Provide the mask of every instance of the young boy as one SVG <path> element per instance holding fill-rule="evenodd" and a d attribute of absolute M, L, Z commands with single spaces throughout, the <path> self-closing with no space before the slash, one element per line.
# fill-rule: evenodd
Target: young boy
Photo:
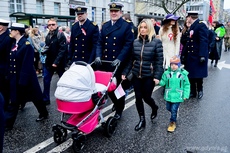
<path fill-rule="evenodd" d="M 164 98 L 166 102 L 166 106 L 167 110 L 171 113 L 170 123 L 168 127 L 168 132 L 174 132 L 176 125 L 177 114 L 180 103 L 189 98 L 190 92 L 190 85 L 188 77 L 188 72 L 185 70 L 180 68 L 180 58 L 176 56 L 174 56 L 174 57 L 170 59 L 170 66 L 163 74 L 161 79 L 159 83 L 160 86 L 165 86 L 165 89 Z"/>

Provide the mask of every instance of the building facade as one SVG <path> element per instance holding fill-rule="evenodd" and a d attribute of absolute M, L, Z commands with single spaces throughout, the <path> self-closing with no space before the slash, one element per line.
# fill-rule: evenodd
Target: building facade
<path fill-rule="evenodd" d="M 215 21 L 224 22 L 223 11 L 224 13 L 224 0 L 213 0 L 213 4 L 216 12 L 213 17 L 214 22 Z"/>

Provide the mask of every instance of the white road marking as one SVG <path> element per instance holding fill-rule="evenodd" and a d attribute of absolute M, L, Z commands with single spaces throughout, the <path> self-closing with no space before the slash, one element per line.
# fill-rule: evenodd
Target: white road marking
<path fill-rule="evenodd" d="M 50 138 L 42 142 L 30 149 L 22 153 L 35 153 L 45 148 L 51 144 L 54 143 L 53 137 Z M 51 150 L 48 152 L 46 153 L 59 153 L 64 151 L 70 147 L 72 146 L 72 142 L 73 142 L 72 138 L 70 138 L 64 142 Z M 124 111 L 130 107 L 135 104 L 135 99 L 131 100 L 130 102 L 126 103 L 124 110 Z M 102 114 L 103 113 L 111 109 L 113 104 L 111 104 L 109 105 L 102 110 Z M 106 120 L 115 113 L 113 112 L 104 117 L 105 121 Z M 134 96 L 134 92 L 133 92 L 127 96 L 126 99 L 126 100 Z M 156 86 L 153 91 L 154 92 L 160 88 L 160 86 Z M 102 125 L 98 124 L 96 128 L 97 128 Z"/>

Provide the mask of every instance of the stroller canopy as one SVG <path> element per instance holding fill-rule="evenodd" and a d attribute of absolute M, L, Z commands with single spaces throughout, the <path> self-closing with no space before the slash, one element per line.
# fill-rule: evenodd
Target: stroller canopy
<path fill-rule="evenodd" d="M 85 67 L 85 65 L 80 65 L 73 63 L 69 69 L 64 73 L 57 83 L 57 88 L 55 92 L 55 97 L 58 99 L 71 102 L 86 102 L 90 100 L 92 95 L 92 94 L 96 92 L 95 85 L 95 76 L 94 72 L 92 68 L 88 63 Z"/>

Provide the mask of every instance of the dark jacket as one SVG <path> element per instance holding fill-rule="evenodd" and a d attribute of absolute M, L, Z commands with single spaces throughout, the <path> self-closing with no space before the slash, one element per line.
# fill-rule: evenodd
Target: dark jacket
<path fill-rule="evenodd" d="M 69 55 L 68 59 L 72 61 L 72 62 L 77 61 L 83 61 L 87 63 L 90 63 L 94 61 L 96 54 L 96 48 L 99 35 L 99 29 L 97 25 L 93 22 L 88 19 L 87 19 L 84 24 L 80 27 L 79 22 L 76 22 L 72 27 L 71 31 L 71 35 L 70 46 Z"/>
<path fill-rule="evenodd" d="M 111 20 L 103 24 L 100 35 L 99 36 L 98 45 L 97 43 L 96 57 L 101 57 L 101 59 L 111 61 L 115 61 L 113 60 L 118 59 L 122 62 L 116 74 L 120 76 L 121 73 L 128 60 L 129 56 L 130 58 L 132 44 L 134 39 L 134 35 L 132 31 L 131 25 L 126 21 L 121 18 L 120 17 L 112 27 Z M 106 70 L 111 71 L 109 68 Z"/>
<path fill-rule="evenodd" d="M 191 26 L 189 30 L 189 37 L 188 37 L 186 45 L 183 47 L 182 56 L 186 57 L 185 58 L 185 62 L 184 65 L 186 66 L 183 68 L 189 72 L 188 78 L 203 78 L 208 76 L 207 61 L 208 63 L 208 30 L 207 26 L 203 23 L 198 20 L 200 19 L 197 19 Z M 200 58 L 204 56 L 205 60 L 204 62 L 200 62 Z"/>
<path fill-rule="evenodd" d="M 42 101 L 42 93 L 34 67 L 34 50 L 30 44 L 26 37 L 23 36 L 19 41 L 17 45 L 18 45 L 17 49 L 15 49 L 15 44 L 14 44 L 10 53 L 9 66 L 9 72 L 8 76 L 10 83 L 10 89 L 11 95 L 10 93 L 11 102 L 20 102 L 20 103 L 29 101 L 40 100 Z"/>
<path fill-rule="evenodd" d="M 58 69 L 63 69 L 65 68 L 66 56 L 67 49 L 66 38 L 64 34 L 63 33 L 59 33 L 60 35 L 58 39 L 57 34 L 58 36 L 58 30 L 57 28 L 54 32 L 53 36 L 50 39 L 50 33 L 46 36 L 45 45 L 49 47 L 48 51 L 46 53 L 47 57 L 46 58 L 45 64 L 48 70 L 49 69 L 53 68 L 52 66 L 52 64 L 56 64 Z"/>
<path fill-rule="evenodd" d="M 162 42 L 158 39 L 153 38 L 151 42 L 150 43 L 148 38 L 144 40 L 141 38 L 137 38 L 133 43 L 133 48 L 132 55 L 131 59 L 129 63 L 125 69 L 122 74 L 127 76 L 130 70 L 132 69 L 132 71 L 133 75 L 139 78 L 150 77 L 157 78 L 159 81 L 163 73 L 163 51 Z"/>

